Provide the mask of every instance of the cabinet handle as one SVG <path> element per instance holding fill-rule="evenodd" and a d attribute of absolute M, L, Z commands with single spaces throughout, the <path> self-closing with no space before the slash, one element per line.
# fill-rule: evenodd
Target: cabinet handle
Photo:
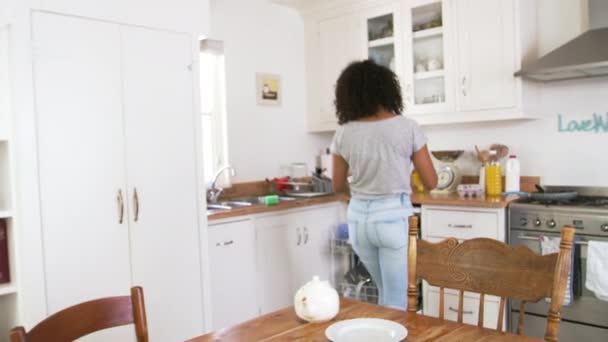
<path fill-rule="evenodd" d="M 459 313 L 458 312 L 458 310 L 453 308 L 453 307 L 450 306 L 448 309 L 453 312 Z M 463 314 L 473 314 L 473 311 L 463 311 Z"/>
<path fill-rule="evenodd" d="M 461 88 L 463 96 L 467 97 L 466 84 L 467 79 L 465 75 L 462 79 L 462 81 Z"/>
<path fill-rule="evenodd" d="M 139 216 L 139 211 L 140 207 L 139 202 L 139 198 L 138 193 L 136 188 L 134 188 L 133 196 L 134 208 L 134 222 L 138 222 Z"/>
<path fill-rule="evenodd" d="M 309 236 L 307 227 L 305 227 L 303 228 L 304 232 L 304 244 L 308 244 L 307 243 L 309 239 Z"/>
<path fill-rule="evenodd" d="M 216 246 L 226 246 L 234 244 L 234 241 L 232 240 L 228 240 L 230 241 L 220 242 L 216 243 Z"/>
<path fill-rule="evenodd" d="M 300 227 L 297 227 L 296 230 L 298 236 L 297 241 L 297 246 L 300 246 L 302 241 L 302 237 Z"/>
<path fill-rule="evenodd" d="M 459 228 L 472 229 L 473 227 L 473 225 L 471 224 L 467 225 L 463 224 L 448 224 L 448 227 L 453 228 Z"/>
<path fill-rule="evenodd" d="M 118 223 L 121 224 L 123 223 L 124 215 L 124 201 L 121 188 L 118 191 L 116 201 L 117 199 L 118 217 Z"/>

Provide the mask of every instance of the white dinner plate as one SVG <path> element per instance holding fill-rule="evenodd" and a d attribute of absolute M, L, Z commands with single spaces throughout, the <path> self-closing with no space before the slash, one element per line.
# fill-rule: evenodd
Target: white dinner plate
<path fill-rule="evenodd" d="M 328 327 L 325 332 L 326 337 L 332 341 L 337 342 L 393 342 L 400 341 L 406 338 L 408 334 L 407 329 L 402 325 L 389 320 L 370 318 L 360 318 L 356 319 L 344 320 L 335 323 Z"/>

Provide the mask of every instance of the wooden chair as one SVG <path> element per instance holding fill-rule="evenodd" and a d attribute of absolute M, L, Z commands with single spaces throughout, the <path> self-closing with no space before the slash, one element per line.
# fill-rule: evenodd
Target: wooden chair
<path fill-rule="evenodd" d="M 109 297 L 86 302 L 67 308 L 52 315 L 37 325 L 28 332 L 22 327 L 16 327 L 9 332 L 10 342 L 65 342 L 72 341 L 99 330 L 131 324 L 135 325 L 137 342 L 148 342 L 148 334 L 143 292 L 142 287 L 132 287 L 130 296 Z"/>
<path fill-rule="evenodd" d="M 439 318 L 444 320 L 444 288 L 458 289 L 458 306 L 457 321 L 463 323 L 463 297 L 464 291 L 480 293 L 478 326 L 483 328 L 484 298 L 486 294 L 500 297 L 497 330 L 502 332 L 505 299 L 509 298 L 521 301 L 517 333 L 522 334 L 526 302 L 536 302 L 547 297 L 552 298 L 547 317 L 547 323 L 545 337 L 545 341 L 557 341 L 561 312 L 570 265 L 575 228 L 565 226 L 561 232 L 560 253 L 542 256 L 536 254 L 526 247 L 520 246 L 513 248 L 502 242 L 485 238 L 472 239 L 459 243 L 457 239 L 451 238 L 438 243 L 432 243 L 418 239 L 418 217 L 412 216 L 409 221 L 408 298 L 408 311 L 416 312 L 417 294 L 417 279 L 426 280 L 429 284 L 440 288 Z"/>

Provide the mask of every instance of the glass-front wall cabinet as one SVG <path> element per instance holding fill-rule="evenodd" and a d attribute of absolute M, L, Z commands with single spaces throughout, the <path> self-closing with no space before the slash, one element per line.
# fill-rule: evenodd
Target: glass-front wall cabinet
<path fill-rule="evenodd" d="M 405 51 L 404 96 L 406 103 L 406 112 L 412 114 L 423 114 L 444 112 L 453 107 L 453 95 L 448 91 L 450 78 L 448 72 L 451 66 L 450 59 L 446 58 L 449 51 L 447 41 L 448 32 L 445 28 L 447 19 L 444 15 L 446 6 L 445 1 L 428 0 L 426 1 L 409 1 L 404 12 L 404 37 Z"/>
<path fill-rule="evenodd" d="M 399 33 L 401 29 L 399 17 L 400 9 L 398 5 L 392 6 L 383 6 L 375 9 L 368 12 L 365 18 L 366 49 L 368 58 L 379 64 L 389 68 L 399 75 L 401 74 L 401 66 L 402 46 Z"/>
<path fill-rule="evenodd" d="M 368 57 L 373 60 L 378 64 L 388 67 L 395 71 L 395 52 L 396 50 L 395 45 L 394 16 L 393 12 L 388 14 L 368 19 L 367 22 L 368 49 Z"/>

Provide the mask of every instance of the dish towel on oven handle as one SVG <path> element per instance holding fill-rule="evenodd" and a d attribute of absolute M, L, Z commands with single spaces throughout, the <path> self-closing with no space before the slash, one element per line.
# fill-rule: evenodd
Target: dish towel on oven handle
<path fill-rule="evenodd" d="M 604 301 L 608 301 L 608 242 L 598 241 L 589 241 L 587 251 L 586 276 L 585 287 L 593 292 L 597 298 Z"/>
<path fill-rule="evenodd" d="M 539 240 L 540 240 L 541 255 L 546 255 L 555 253 L 559 253 L 560 247 L 561 237 L 556 237 L 540 236 Z M 574 248 L 573 248 L 569 274 L 568 275 L 563 302 L 562 306 L 567 306 L 571 303 L 573 296 L 573 286 L 574 252 Z M 544 299 L 550 303 L 551 299 L 549 298 Z"/>

